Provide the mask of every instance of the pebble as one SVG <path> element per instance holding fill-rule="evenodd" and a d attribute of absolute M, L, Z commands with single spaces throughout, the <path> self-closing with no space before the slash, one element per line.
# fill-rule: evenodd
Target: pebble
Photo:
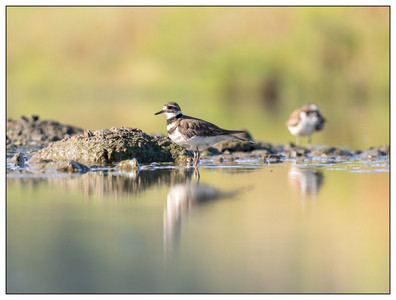
<path fill-rule="evenodd" d="M 65 160 L 57 162 L 56 166 L 56 170 L 61 172 L 72 173 L 85 173 L 89 171 L 90 169 L 86 166 L 75 161 L 71 160 Z"/>
<path fill-rule="evenodd" d="M 12 162 L 16 164 L 17 165 L 22 168 L 24 167 L 24 163 L 25 161 L 24 157 L 22 153 L 19 152 L 15 154 L 10 160 L 10 162 Z"/>
<path fill-rule="evenodd" d="M 132 159 L 120 161 L 116 166 L 116 168 L 117 168 L 124 172 L 127 172 L 136 171 L 140 169 L 140 166 L 137 159 L 135 158 Z"/>

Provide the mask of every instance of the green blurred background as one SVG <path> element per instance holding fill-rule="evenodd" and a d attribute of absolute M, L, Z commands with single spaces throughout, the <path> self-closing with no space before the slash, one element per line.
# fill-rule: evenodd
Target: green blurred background
<path fill-rule="evenodd" d="M 295 140 L 284 126 L 287 118 L 294 109 L 308 102 L 316 103 L 328 121 L 324 131 L 313 136 L 313 143 L 364 149 L 368 147 L 389 143 L 389 7 L 7 7 L 7 118 L 17 119 L 22 115 L 37 114 L 42 119 L 50 119 L 92 130 L 123 126 L 139 128 L 148 133 L 166 133 L 164 116 L 153 116 L 168 101 L 178 101 L 184 113 L 208 120 L 228 129 L 246 128 L 256 140 L 283 144 Z"/>

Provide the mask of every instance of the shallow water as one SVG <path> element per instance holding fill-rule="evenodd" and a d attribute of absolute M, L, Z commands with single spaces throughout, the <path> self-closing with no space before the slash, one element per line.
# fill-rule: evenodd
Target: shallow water
<path fill-rule="evenodd" d="M 9 172 L 7 176 L 7 292 L 12 293 L 266 293 L 389 293 L 389 160 L 371 161 L 309 161 L 301 163 L 290 161 L 277 164 L 268 164 L 253 160 L 241 160 L 230 163 L 217 164 L 208 158 L 201 163 L 199 180 L 195 177 L 191 168 L 162 165 L 145 166 L 139 173 L 123 173 L 104 169 L 76 175 Z"/>

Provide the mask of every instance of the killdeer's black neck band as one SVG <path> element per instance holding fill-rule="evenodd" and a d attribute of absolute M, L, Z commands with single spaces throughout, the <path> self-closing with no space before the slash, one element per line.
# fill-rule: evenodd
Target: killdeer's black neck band
<path fill-rule="evenodd" d="M 172 123 L 178 119 L 183 115 L 181 114 L 179 114 L 171 118 L 167 119 L 167 125 L 171 124 Z"/>

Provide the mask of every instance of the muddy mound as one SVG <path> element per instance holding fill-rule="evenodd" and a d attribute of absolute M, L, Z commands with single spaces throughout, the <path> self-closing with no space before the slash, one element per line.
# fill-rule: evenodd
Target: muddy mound
<path fill-rule="evenodd" d="M 92 132 L 88 130 L 78 135 L 64 138 L 60 141 L 50 143 L 47 148 L 42 149 L 31 157 L 29 163 L 34 163 L 51 162 L 63 160 L 72 160 L 85 165 L 113 165 L 118 162 L 129 159 L 136 158 L 139 163 L 166 162 L 174 162 L 178 164 L 188 163 L 192 160 L 190 152 L 175 144 L 167 137 L 153 137 L 145 133 L 141 129 L 121 127 L 123 128 L 113 128 Z"/>

